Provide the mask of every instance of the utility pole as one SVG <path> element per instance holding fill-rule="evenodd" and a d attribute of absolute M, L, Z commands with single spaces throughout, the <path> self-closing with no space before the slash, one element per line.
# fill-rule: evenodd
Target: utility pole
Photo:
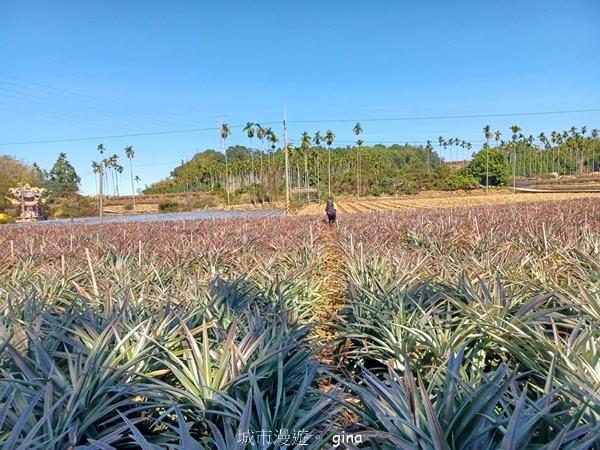
<path fill-rule="evenodd" d="M 513 139 L 513 152 L 514 156 L 513 163 L 513 193 L 516 193 L 516 143 Z"/>
<path fill-rule="evenodd" d="M 289 158 L 288 145 L 286 115 L 286 111 L 284 108 L 284 119 L 283 123 L 284 127 L 284 137 L 285 159 L 285 181 L 286 199 L 285 210 L 284 214 L 285 216 L 289 215 L 290 197 L 289 184 Z"/>
<path fill-rule="evenodd" d="M 99 218 L 101 225 L 103 222 L 103 164 L 102 159 L 99 164 Z"/>

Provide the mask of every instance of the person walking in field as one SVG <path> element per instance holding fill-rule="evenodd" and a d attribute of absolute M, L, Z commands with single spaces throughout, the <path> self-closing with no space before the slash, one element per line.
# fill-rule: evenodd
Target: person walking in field
<path fill-rule="evenodd" d="M 336 211 L 335 204 L 333 198 L 334 197 L 329 197 L 327 201 L 325 210 L 327 217 L 328 222 L 331 227 L 336 221 Z"/>

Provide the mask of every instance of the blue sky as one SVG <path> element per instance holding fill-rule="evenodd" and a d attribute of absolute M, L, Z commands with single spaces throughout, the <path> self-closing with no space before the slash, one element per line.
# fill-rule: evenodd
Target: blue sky
<path fill-rule="evenodd" d="M 82 179 L 82 193 L 91 194 L 96 190 L 90 162 L 100 160 L 97 145 L 103 143 L 109 155 L 117 153 L 128 170 L 123 148 L 130 145 L 135 149 L 134 172 L 147 185 L 167 176 L 180 162 L 207 148 L 217 149 L 216 124 L 218 115 L 233 129 L 228 144 L 250 144 L 242 129 L 247 121 L 269 124 L 283 141 L 282 117 L 286 109 L 290 141 L 297 143 L 302 132 L 334 130 L 337 145 L 351 145 L 356 139 L 351 130 L 357 120 L 362 122 L 364 143 L 436 143 L 439 135 L 471 141 L 476 150 L 483 142 L 482 128 L 488 124 L 508 138 L 510 125 L 518 124 L 526 135 L 578 127 L 600 128 L 600 4 L 599 0 L 546 1 L 425 1 L 421 2 L 379 1 L 224 1 L 220 2 L 137 0 L 124 1 L 0 0 L 0 154 L 8 154 L 49 169 L 60 152 L 65 152 Z M 112 136 L 191 130 L 202 131 L 121 137 Z M 596 111 L 554 114 L 521 114 L 590 110 Z"/>

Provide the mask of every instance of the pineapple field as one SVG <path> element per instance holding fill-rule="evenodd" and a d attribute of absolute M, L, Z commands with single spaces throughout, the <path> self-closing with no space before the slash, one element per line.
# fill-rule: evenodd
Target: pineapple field
<path fill-rule="evenodd" d="M 600 199 L 583 196 L 579 198 L 463 205 L 440 198 L 447 206 L 401 207 L 406 201 L 386 200 L 363 207 L 367 213 L 353 214 L 341 204 L 339 225 L 328 227 L 319 215 L 185 221 L 2 227 L 0 235 L 0 449 L 358 449 L 599 449 L 600 439 Z"/>

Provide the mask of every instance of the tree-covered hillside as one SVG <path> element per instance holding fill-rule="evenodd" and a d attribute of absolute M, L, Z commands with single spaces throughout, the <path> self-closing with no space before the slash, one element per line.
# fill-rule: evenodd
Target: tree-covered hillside
<path fill-rule="evenodd" d="M 433 188 L 443 189 L 451 188 L 447 179 L 464 178 L 458 164 L 453 167 L 447 166 L 432 147 L 401 145 L 384 146 L 380 144 L 373 146 L 362 146 L 357 153 L 357 146 L 335 147 L 330 148 L 331 166 L 327 147 L 320 145 L 312 145 L 306 148 L 289 146 L 290 180 L 293 191 L 315 196 L 318 191 L 323 197 L 329 194 L 329 166 L 331 170 L 331 193 L 339 194 L 379 195 L 383 193 L 394 194 L 399 191 L 412 191 L 416 189 Z M 285 175 L 285 159 L 283 149 L 266 152 L 238 145 L 227 148 L 229 178 L 226 178 L 225 155 L 214 150 L 208 150 L 196 154 L 191 160 L 184 162 L 171 172 L 170 176 L 150 186 L 144 193 L 168 193 L 192 191 L 218 191 L 226 189 L 227 182 L 232 193 L 249 193 L 257 200 L 276 199 L 282 195 Z M 469 180 L 467 188 L 474 184 Z M 360 182 L 360 191 L 356 190 Z"/>
<path fill-rule="evenodd" d="M 575 127 L 563 132 L 551 132 L 549 138 L 542 132 L 537 137 L 524 135 L 520 127 L 513 125 L 507 133 L 508 140 L 503 140 L 501 131 L 492 132 L 490 125 L 483 128 L 485 143 L 479 151 L 472 151 L 471 143 L 457 138 L 438 138 L 435 148 L 430 140 L 424 145 L 367 145 L 359 138 L 355 146 L 335 147 L 335 135 L 331 129 L 324 133 L 316 132 L 313 136 L 303 133 L 298 146 L 289 145 L 291 191 L 300 198 L 326 197 L 330 195 L 348 194 L 357 196 L 408 193 L 424 189 L 438 189 L 442 190 L 471 189 L 481 186 L 502 186 L 509 183 L 510 178 L 532 178 L 550 174 L 555 176 L 585 174 L 597 171 L 600 165 L 598 130 L 594 129 L 589 133 L 586 126 L 579 130 Z M 197 191 L 221 192 L 236 196 L 243 195 L 252 202 L 276 200 L 283 195 L 285 179 L 285 152 L 275 144 L 279 141 L 271 131 L 251 122 L 243 129 L 249 138 L 250 146 L 225 146 L 231 132 L 225 123 L 221 132 L 221 151 L 209 150 L 199 153 L 172 171 L 170 176 L 150 186 L 144 193 L 171 193 Z M 362 128 L 358 122 L 352 131 L 360 138 Z M 448 162 L 440 154 L 448 155 Z"/>

